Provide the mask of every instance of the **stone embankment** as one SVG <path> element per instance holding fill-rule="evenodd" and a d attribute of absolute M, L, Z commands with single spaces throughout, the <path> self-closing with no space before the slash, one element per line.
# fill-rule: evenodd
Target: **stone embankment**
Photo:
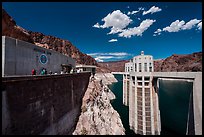
<path fill-rule="evenodd" d="M 125 130 L 122 124 L 122 122 L 118 113 L 113 108 L 110 102 L 110 100 L 115 99 L 115 95 L 112 92 L 107 86 L 107 85 L 117 81 L 111 73 L 98 73 L 93 80 L 90 80 L 87 90 L 83 98 L 82 108 L 81 106 L 82 111 L 78 122 L 75 130 L 72 135 L 123 135 L 125 134 Z"/>

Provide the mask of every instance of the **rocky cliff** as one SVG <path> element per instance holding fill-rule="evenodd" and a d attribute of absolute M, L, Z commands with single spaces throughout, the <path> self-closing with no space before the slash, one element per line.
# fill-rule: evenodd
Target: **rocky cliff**
<path fill-rule="evenodd" d="M 122 124 L 122 122 L 118 113 L 113 108 L 110 102 L 113 98 L 114 100 L 115 96 L 112 92 L 107 86 L 107 84 L 110 84 L 117 81 L 112 74 L 99 74 L 97 73 L 94 80 L 90 81 L 89 84 L 88 88 L 83 98 L 82 108 L 81 106 L 82 111 L 80 116 L 75 130 L 72 135 L 123 135 L 125 134 L 125 130 Z"/>
<path fill-rule="evenodd" d="M 194 71 L 202 71 L 202 52 L 198 52 L 194 53 L 185 55 L 180 55 L 174 54 L 171 56 L 163 60 L 159 60 L 154 62 L 155 71 L 166 72 L 173 71 L 177 72 Z"/>
<path fill-rule="evenodd" d="M 33 39 L 31 38 L 29 33 L 27 32 L 29 31 L 27 31 L 16 24 L 16 23 L 8 13 L 2 8 L 2 36 L 7 36 L 21 40 L 26 41 L 32 43 L 34 43 Z"/>
<path fill-rule="evenodd" d="M 32 32 L 30 31 L 29 33 L 35 44 L 42 47 L 54 50 L 64 54 L 73 58 L 77 60 L 75 61 L 80 64 L 93 65 L 97 65 L 97 63 L 94 58 L 79 51 L 70 41 L 61 39 L 53 36 L 48 36 L 38 32 Z"/>
<path fill-rule="evenodd" d="M 165 58 L 167 59 L 154 60 L 154 71 L 157 72 L 177 72 L 194 71 L 202 71 L 202 52 L 196 52 L 191 54 L 181 55 L 173 54 L 172 56 Z M 125 63 L 129 62 L 129 60 L 122 60 L 124 61 L 106 62 L 98 63 L 99 66 L 98 71 L 103 72 L 122 72 L 124 71 Z"/>
<path fill-rule="evenodd" d="M 7 36 L 25 41 L 32 43 L 45 48 L 57 51 L 71 57 L 75 59 L 77 63 L 82 64 L 93 65 L 97 65 L 97 63 L 94 58 L 83 53 L 78 50 L 70 41 L 61 39 L 53 36 L 48 36 L 43 34 L 39 32 L 34 32 L 26 30 L 16 24 L 16 23 L 8 13 L 2 8 L 2 36 Z"/>

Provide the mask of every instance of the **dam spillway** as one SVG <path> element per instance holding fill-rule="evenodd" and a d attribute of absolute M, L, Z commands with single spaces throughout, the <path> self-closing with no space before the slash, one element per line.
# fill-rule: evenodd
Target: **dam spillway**
<path fill-rule="evenodd" d="M 187 131 L 188 119 L 189 106 L 190 102 L 190 97 L 192 93 L 193 89 L 193 82 L 194 81 L 190 80 L 168 79 L 160 78 L 158 82 L 159 84 L 159 103 L 161 122 L 161 135 L 172 135 L 176 134 L 181 135 L 185 135 Z"/>

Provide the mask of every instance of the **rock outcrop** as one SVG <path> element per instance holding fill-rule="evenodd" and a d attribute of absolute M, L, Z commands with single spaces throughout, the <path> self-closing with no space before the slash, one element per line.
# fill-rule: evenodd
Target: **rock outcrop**
<path fill-rule="evenodd" d="M 16 24 L 16 23 L 8 13 L 2 8 L 2 36 L 7 36 L 21 40 L 38 45 L 39 46 L 49 49 L 54 50 L 66 55 L 75 59 L 78 64 L 97 65 L 97 63 L 95 59 L 90 56 L 79 51 L 70 41 L 61 39 L 53 36 L 48 36 L 43 34 L 39 32 L 34 32 L 26 30 Z"/>
<path fill-rule="evenodd" d="M 82 110 L 80 117 L 75 130 L 72 135 L 123 135 L 125 134 L 125 130 L 122 124 L 122 122 L 118 113 L 113 108 L 110 102 L 113 98 L 114 100 L 115 96 L 107 86 L 106 84 L 109 84 L 117 81 L 112 74 L 96 74 L 94 80 L 90 81 L 88 88 L 84 96 L 82 106 L 81 108 Z"/>
<path fill-rule="evenodd" d="M 16 23 L 8 13 L 2 8 L 2 36 L 7 36 L 17 39 L 29 42 L 29 43 L 33 43 L 34 45 L 34 42 L 32 38 L 31 38 L 29 33 L 27 32 L 29 31 L 27 31 L 16 24 Z"/>

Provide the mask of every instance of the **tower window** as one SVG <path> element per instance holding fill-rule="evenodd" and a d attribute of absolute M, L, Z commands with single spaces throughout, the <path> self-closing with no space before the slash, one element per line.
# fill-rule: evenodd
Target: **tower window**
<path fill-rule="evenodd" d="M 143 71 L 142 70 L 141 63 L 139 63 L 139 72 Z"/>
<path fill-rule="evenodd" d="M 152 72 L 152 67 L 149 67 L 149 71 Z"/>
<path fill-rule="evenodd" d="M 136 77 L 138 78 L 136 79 L 141 81 L 142 79 L 142 77 Z"/>
<path fill-rule="evenodd" d="M 144 77 L 145 82 L 146 80 L 150 80 L 150 77 Z"/>
<path fill-rule="evenodd" d="M 152 72 L 152 63 L 149 63 L 149 71 Z"/>
<path fill-rule="evenodd" d="M 135 62 L 135 72 L 137 72 L 137 64 Z"/>
<path fill-rule="evenodd" d="M 147 63 L 144 63 L 144 69 L 146 73 L 147 71 Z"/>

